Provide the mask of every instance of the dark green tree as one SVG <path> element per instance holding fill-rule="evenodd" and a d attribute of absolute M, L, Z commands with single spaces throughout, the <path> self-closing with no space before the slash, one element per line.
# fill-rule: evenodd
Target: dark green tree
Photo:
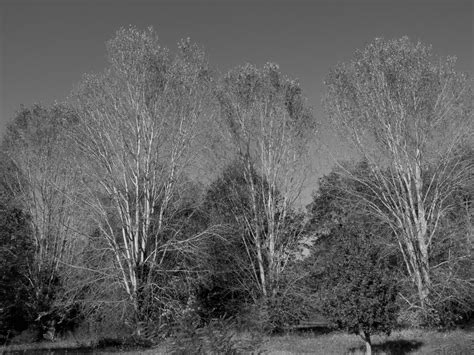
<path fill-rule="evenodd" d="M 387 261 L 383 256 L 381 248 L 374 243 L 373 237 L 361 231 L 354 230 L 346 227 L 340 229 L 338 235 L 333 242 L 329 252 L 332 263 L 325 268 L 324 286 L 327 290 L 323 303 L 324 314 L 335 323 L 338 328 L 346 330 L 351 333 L 358 334 L 366 342 L 366 354 L 371 354 L 371 335 L 382 332 L 389 335 L 395 325 L 398 308 L 396 301 L 397 291 L 397 283 Z"/>

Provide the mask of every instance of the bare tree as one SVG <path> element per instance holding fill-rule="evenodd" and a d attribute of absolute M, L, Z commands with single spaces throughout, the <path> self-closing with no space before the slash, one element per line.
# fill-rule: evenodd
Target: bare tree
<path fill-rule="evenodd" d="M 173 207 L 172 202 L 185 187 L 185 175 L 190 172 L 195 154 L 197 140 L 204 126 L 203 120 L 212 113 L 210 103 L 212 82 L 207 61 L 202 50 L 188 40 L 180 41 L 178 53 L 174 56 L 159 45 L 155 34 L 151 28 L 145 31 L 130 28 L 119 30 L 107 46 L 110 66 L 103 74 L 86 76 L 74 96 L 75 104 L 80 118 L 78 128 L 72 133 L 80 152 L 79 160 L 88 192 L 86 200 L 96 221 L 101 235 L 106 238 L 121 274 L 121 282 L 137 312 L 139 312 L 139 292 L 151 272 L 161 264 L 171 250 L 191 245 L 199 235 L 189 236 L 187 243 L 173 237 L 163 238 L 163 231 L 167 228 L 166 219 Z"/>
<path fill-rule="evenodd" d="M 420 43 L 414 44 L 405 37 L 398 40 L 386 41 L 377 39 L 363 50 L 357 52 L 350 63 L 337 66 L 330 74 L 326 82 L 328 90 L 325 102 L 329 114 L 340 130 L 354 145 L 369 165 L 371 174 L 367 178 L 351 175 L 370 190 L 375 199 L 365 199 L 373 213 L 389 224 L 395 233 L 408 271 L 417 287 L 421 308 L 426 309 L 431 286 L 430 269 L 430 248 L 437 233 L 440 220 L 450 209 L 449 197 L 474 174 L 474 165 L 462 157 L 462 147 L 472 143 L 474 123 L 472 116 L 472 101 L 471 84 L 465 75 L 455 72 L 455 58 L 436 61 L 432 60 L 431 49 Z"/>
<path fill-rule="evenodd" d="M 248 255 L 255 255 L 256 263 L 251 257 L 248 264 L 255 268 L 254 272 L 261 294 L 265 297 L 273 296 L 277 293 L 280 275 L 290 259 L 291 250 L 300 234 L 296 229 L 290 233 L 288 227 L 291 211 L 299 197 L 303 185 L 308 145 L 315 126 L 312 114 L 297 82 L 289 79 L 280 73 L 278 66 L 274 64 L 266 64 L 262 70 L 251 65 L 247 65 L 234 69 L 225 76 L 218 90 L 218 97 L 221 109 L 220 131 L 225 146 L 230 155 L 239 162 L 246 185 L 249 206 L 233 206 L 242 210 L 238 215 L 240 223 L 245 225 L 251 236 L 252 241 Z"/>

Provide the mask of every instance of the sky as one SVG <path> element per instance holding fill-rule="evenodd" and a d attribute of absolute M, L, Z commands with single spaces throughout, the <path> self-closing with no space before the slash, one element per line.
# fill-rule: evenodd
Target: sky
<path fill-rule="evenodd" d="M 4 134 L 6 125 L 14 116 L 21 105 L 29 106 L 35 103 L 49 104 L 64 100 L 85 73 L 102 71 L 107 66 L 105 44 L 121 26 L 133 25 L 143 29 L 152 25 L 164 46 L 174 50 L 179 39 L 189 37 L 205 48 L 212 65 L 222 73 L 247 62 L 260 66 L 267 62 L 278 63 L 282 72 L 299 81 L 321 124 L 322 138 L 329 147 L 336 147 L 321 106 L 321 99 L 324 92 L 324 79 L 332 67 L 351 58 L 356 49 L 361 49 L 376 37 L 390 39 L 408 35 L 410 39 L 432 45 L 434 53 L 439 56 L 456 55 L 458 59 L 457 70 L 473 74 L 473 0 L 267 0 L 153 0 L 100 0 L 90 1 L 68 0 L 0 0 L 0 137 Z M 342 150 L 335 148 L 332 156 L 341 159 Z"/>

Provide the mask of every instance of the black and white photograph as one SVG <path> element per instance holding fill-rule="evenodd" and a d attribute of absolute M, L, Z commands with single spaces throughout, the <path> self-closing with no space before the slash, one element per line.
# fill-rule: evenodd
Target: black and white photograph
<path fill-rule="evenodd" d="M 0 0 L 0 355 L 155 354 L 245 354 L 474 355 L 474 99 L 472 74 L 474 66 L 474 12 L 472 0 Z"/>

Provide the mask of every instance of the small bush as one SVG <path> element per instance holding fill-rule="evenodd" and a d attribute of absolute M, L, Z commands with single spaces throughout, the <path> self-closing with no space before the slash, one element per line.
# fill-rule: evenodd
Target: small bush
<path fill-rule="evenodd" d="M 188 307 L 184 310 L 180 319 L 175 325 L 175 329 L 169 351 L 173 354 L 231 354 L 256 353 L 262 343 L 261 333 L 255 329 L 250 330 L 251 337 L 240 337 L 238 324 L 242 324 L 242 320 L 238 321 L 237 319 L 224 317 L 211 319 L 206 325 L 202 320 L 194 308 L 195 303 L 191 300 L 188 304 Z"/>

